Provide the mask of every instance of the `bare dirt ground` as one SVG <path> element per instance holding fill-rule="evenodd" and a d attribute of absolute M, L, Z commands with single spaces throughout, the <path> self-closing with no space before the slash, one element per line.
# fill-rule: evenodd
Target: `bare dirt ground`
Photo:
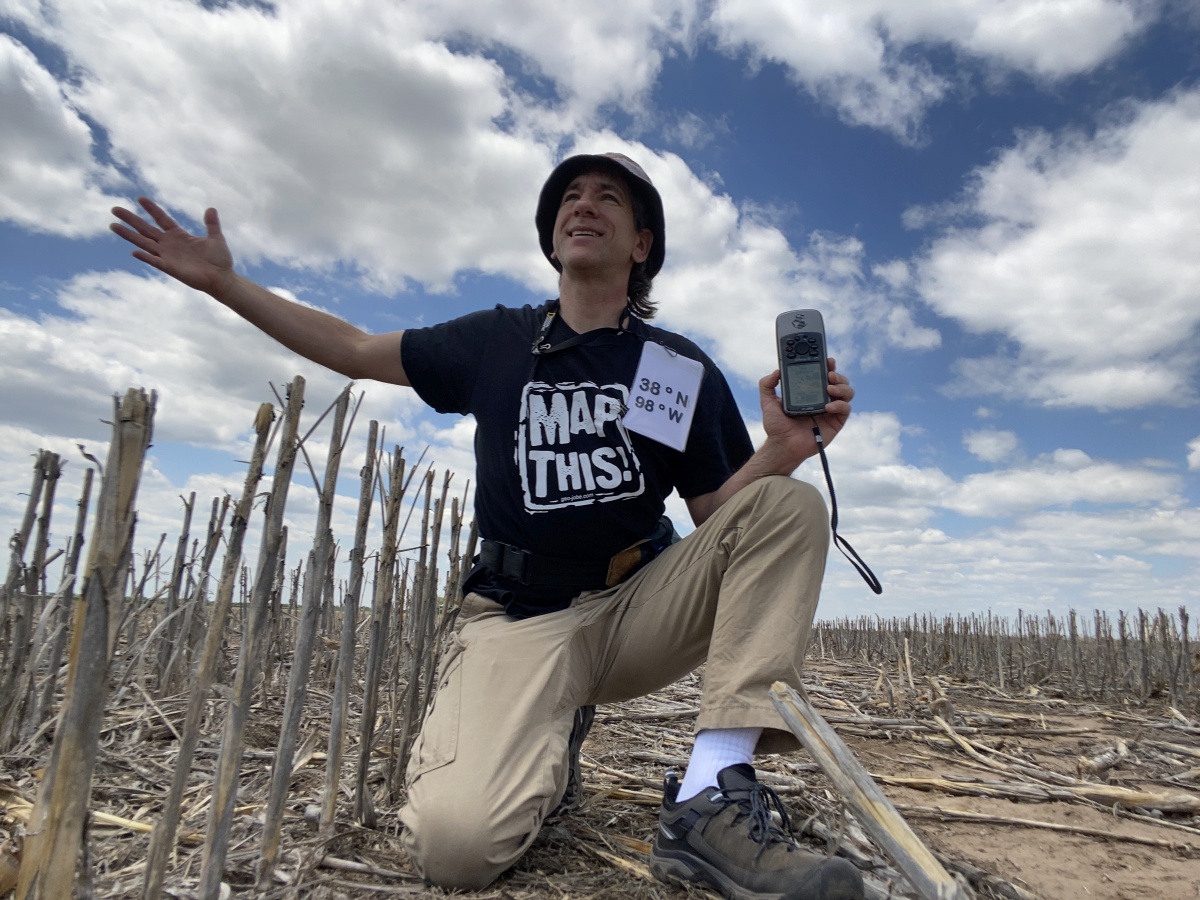
<path fill-rule="evenodd" d="M 1200 724 L 1167 706 L 1102 706 L 1030 693 L 1016 698 L 986 685 L 914 683 L 897 688 L 867 666 L 814 660 L 805 674 L 808 697 L 861 761 L 919 836 L 949 869 L 961 873 L 979 898 L 1135 900 L 1200 899 Z M 698 675 L 658 694 L 630 704 L 602 707 L 584 749 L 585 799 L 582 809 L 546 826 L 526 858 L 488 890 L 462 896 L 478 898 L 679 898 L 709 896 L 704 890 L 658 884 L 645 867 L 665 770 L 685 761 L 699 692 Z M 337 835 L 320 843 L 303 811 L 320 800 L 323 754 L 309 750 L 296 768 L 277 886 L 262 896 L 328 898 L 443 894 L 416 879 L 400 846 L 394 805 L 377 798 L 378 829 L 352 825 L 348 808 L 341 809 Z M 175 750 L 169 729 L 117 712 L 107 734 L 93 789 L 93 810 L 118 819 L 96 817 L 92 824 L 84 883 L 94 897 L 137 897 L 147 839 L 145 834 Z M 760 776 L 783 797 L 802 839 L 820 849 L 834 848 L 865 870 L 871 898 L 917 896 L 832 794 L 827 779 L 804 752 L 760 759 Z M 246 761 L 238 823 L 227 870 L 232 895 L 251 895 L 262 797 L 275 736 L 268 722 Z M 0 757 L 0 848 L 11 835 L 2 863 L 19 853 L 21 809 L 36 793 L 36 759 Z M 184 841 L 167 883 L 169 897 L 193 897 L 201 850 Z M 201 756 L 184 832 L 203 833 L 208 756 Z"/>

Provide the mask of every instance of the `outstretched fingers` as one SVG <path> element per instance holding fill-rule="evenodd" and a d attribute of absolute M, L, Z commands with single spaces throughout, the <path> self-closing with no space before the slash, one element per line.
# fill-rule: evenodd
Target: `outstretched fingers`
<path fill-rule="evenodd" d="M 158 204 L 146 197 L 138 197 L 143 214 L 128 209 L 114 208 L 112 212 L 116 220 L 109 227 L 118 236 L 134 246 L 133 257 L 198 290 L 211 291 L 228 281 L 232 273 L 232 258 L 221 232 L 221 227 L 215 208 L 206 210 L 203 221 L 208 235 L 196 235 L 183 228 Z"/>
<path fill-rule="evenodd" d="M 158 255 L 158 236 L 162 233 L 154 230 L 135 214 L 120 208 L 114 208 L 112 212 L 116 217 L 130 226 L 116 223 L 110 223 L 110 230 L 139 249 L 134 255 L 140 258 L 139 253 L 147 255 Z"/>
<path fill-rule="evenodd" d="M 170 215 L 152 200 L 143 196 L 138 198 L 138 202 L 147 212 L 162 231 L 168 231 L 179 227 Z"/>
<path fill-rule="evenodd" d="M 162 242 L 169 232 L 184 232 L 177 222 L 161 207 L 151 199 L 143 196 L 138 198 L 138 203 L 154 222 L 149 221 L 135 212 L 121 207 L 113 207 L 112 214 L 123 224 L 111 223 L 110 230 L 139 249 L 133 253 L 135 258 L 161 268 L 157 261 L 162 256 L 163 246 Z M 216 224 L 216 234 L 220 234 L 219 224 Z M 208 233 L 214 233 L 211 225 Z M 209 217 L 206 212 L 206 225 Z M 216 211 L 209 210 L 215 216 Z"/>

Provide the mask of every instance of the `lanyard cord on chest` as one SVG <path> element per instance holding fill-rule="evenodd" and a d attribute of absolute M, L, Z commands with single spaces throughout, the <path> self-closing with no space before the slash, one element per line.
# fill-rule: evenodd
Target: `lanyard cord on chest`
<path fill-rule="evenodd" d="M 603 327 L 583 333 L 576 333 L 554 345 L 549 340 L 549 334 L 558 315 L 560 304 L 558 300 L 551 302 L 531 345 L 531 362 L 528 379 L 530 383 L 534 382 L 539 360 L 543 357 L 578 346 L 605 334 L 620 335 L 630 335 L 644 342 L 645 337 L 628 327 L 632 322 L 632 316 L 627 307 L 623 312 L 618 327 Z M 622 416 L 626 408 L 622 406 Z"/>
<path fill-rule="evenodd" d="M 548 339 L 549 333 L 558 314 L 559 302 L 554 300 L 550 305 L 531 347 L 531 353 L 536 357 L 559 352 L 586 342 L 604 334 L 630 334 L 642 338 L 625 325 L 632 319 L 627 307 L 624 312 L 617 327 L 602 327 L 581 334 L 577 333 L 556 344 L 551 344 Z"/>

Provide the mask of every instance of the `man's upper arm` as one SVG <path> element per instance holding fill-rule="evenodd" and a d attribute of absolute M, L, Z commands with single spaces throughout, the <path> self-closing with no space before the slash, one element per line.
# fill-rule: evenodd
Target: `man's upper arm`
<path fill-rule="evenodd" d="M 387 333 L 365 336 L 360 343 L 358 358 L 360 365 L 358 376 L 409 387 L 410 382 L 404 368 L 401 350 L 404 331 L 395 331 Z"/>

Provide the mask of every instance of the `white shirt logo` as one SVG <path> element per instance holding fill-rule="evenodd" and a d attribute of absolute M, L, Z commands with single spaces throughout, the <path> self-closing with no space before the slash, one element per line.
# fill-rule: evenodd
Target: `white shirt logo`
<path fill-rule="evenodd" d="M 526 385 L 522 393 L 519 423 L 516 437 L 515 460 L 520 474 L 525 507 L 530 512 L 623 499 L 641 495 L 645 489 L 644 476 L 622 419 L 628 405 L 629 389 L 620 383 L 599 386 L 592 382 L 552 384 L 535 381 Z"/>

